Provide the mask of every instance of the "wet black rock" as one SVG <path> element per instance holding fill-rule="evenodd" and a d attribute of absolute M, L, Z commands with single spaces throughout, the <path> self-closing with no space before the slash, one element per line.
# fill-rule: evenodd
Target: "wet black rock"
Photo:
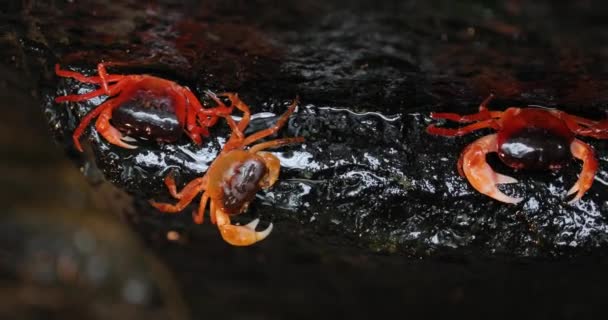
<path fill-rule="evenodd" d="M 350 4 L 335 2 L 315 2 L 305 7 L 294 2 L 251 16 L 252 5 L 242 4 L 229 10 L 221 4 L 175 6 L 168 4 L 129 7 L 122 4 L 89 8 L 84 12 L 76 4 L 65 4 L 63 8 L 34 8 L 52 15 L 32 15 L 45 47 L 58 63 L 91 75 L 97 62 L 103 60 L 124 63 L 109 70 L 114 73 L 149 73 L 174 80 L 193 89 L 203 101 L 205 90 L 237 92 L 256 114 L 248 133 L 268 126 L 296 94 L 301 96 L 300 108 L 279 136 L 304 136 L 307 142 L 275 151 L 283 163 L 281 179 L 270 191 L 261 192 L 249 211 L 270 223 L 292 222 L 319 235 L 339 235 L 350 245 L 384 251 L 396 251 L 417 255 L 452 249 L 529 256 L 575 255 L 606 247 L 608 222 L 603 212 L 608 212 L 606 141 L 586 139 L 597 150 L 600 166 L 594 185 L 580 202 L 568 205 L 563 196 L 576 179 L 581 166 L 575 161 L 558 173 L 511 172 L 520 182 L 503 188 L 506 193 L 527 199 L 519 205 L 504 205 L 478 193 L 456 172 L 457 157 L 465 146 L 489 130 L 459 138 L 432 137 L 425 133 L 431 111 L 473 113 L 481 100 L 492 91 L 499 97 L 490 107 L 498 110 L 514 105 L 540 104 L 593 118 L 605 117 L 607 68 L 601 58 L 606 49 L 596 39 L 606 39 L 606 30 L 590 27 L 583 38 L 559 23 L 559 12 L 538 12 L 517 3 L 485 7 L 478 5 L 462 6 L 438 1 L 435 7 L 412 1 L 375 6 L 365 2 Z M 82 138 L 89 141 L 96 164 L 111 182 L 136 196 L 141 203 L 140 214 L 151 219 L 167 219 L 144 204 L 147 199 L 170 200 L 161 179 L 173 171 L 181 185 L 203 174 L 230 133 L 220 122 L 200 147 L 183 137 L 174 143 L 138 142 L 139 149 L 128 150 L 109 145 L 92 129 Z M 80 119 L 104 99 L 68 104 L 54 104 L 53 96 L 89 90 L 94 87 L 65 79 L 48 80 L 43 108 L 58 135 L 66 142 Z M 488 160 L 500 172 L 510 172 L 495 156 Z M 572 5 L 582 17 L 594 15 L 592 9 Z M 183 214 L 179 221 L 189 223 L 189 214 Z M 530 19 L 536 14 L 547 18 Z"/>

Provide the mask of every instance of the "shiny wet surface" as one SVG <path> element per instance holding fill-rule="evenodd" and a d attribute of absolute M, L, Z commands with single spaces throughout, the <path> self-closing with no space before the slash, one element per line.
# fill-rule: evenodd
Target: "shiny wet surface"
<path fill-rule="evenodd" d="M 24 19 L 14 33 L 21 37 L 6 64 L 41 75 L 42 85 L 33 87 L 55 137 L 70 151 L 69 137 L 79 118 L 103 99 L 67 107 L 51 103 L 54 96 L 93 88 L 73 81 L 54 79 L 51 70 L 55 61 L 90 74 L 100 59 L 119 59 L 130 64 L 110 72 L 148 72 L 190 86 L 200 97 L 205 89 L 236 91 L 256 114 L 250 133 L 268 126 L 297 93 L 303 101 L 281 136 L 303 135 L 305 144 L 275 151 L 283 164 L 280 182 L 254 200 L 242 222 L 258 217 L 276 227 L 268 239 L 253 248 L 235 249 L 224 244 L 212 224 L 192 225 L 189 214 L 161 216 L 147 205 L 146 199 L 169 200 L 161 180 L 172 169 L 182 184 L 204 173 L 228 136 L 227 126 L 219 124 L 200 148 L 184 137 L 173 145 L 139 142 L 136 152 L 111 147 L 94 132 L 88 134 L 92 152 L 83 158 L 68 151 L 85 172 L 99 179 L 101 172 L 91 169 L 95 163 L 109 182 L 134 195 L 134 209 L 126 216 L 132 229 L 172 270 L 195 317 L 210 316 L 218 318 L 347 317 L 379 316 L 379 309 L 364 306 L 411 304 L 412 314 L 430 315 L 449 310 L 430 310 L 423 306 L 443 304 L 457 311 L 475 311 L 508 316 L 534 301 L 539 315 L 568 317 L 592 315 L 601 293 L 607 225 L 605 215 L 608 210 L 606 141 L 585 138 L 597 151 L 600 167 L 594 186 L 580 202 L 569 206 L 562 196 L 575 181 L 581 165 L 575 162 L 556 173 L 513 172 L 495 157 L 488 159 L 497 171 L 514 176 L 520 183 L 504 187 L 504 193 L 526 199 L 519 206 L 506 206 L 477 193 L 456 173 L 456 161 L 463 147 L 489 131 L 457 138 L 433 137 L 425 133 L 429 111 L 473 113 L 489 91 L 498 94 L 490 109 L 540 104 L 595 119 L 606 117 L 606 31 L 599 22 L 602 17 L 587 3 L 552 8 L 546 3 L 525 6 L 516 1 L 489 8 L 476 3 L 461 4 L 400 2 L 384 4 L 313 2 L 304 7 L 293 2 L 259 12 L 245 4 L 232 7 L 165 4 L 143 7 L 125 2 L 110 6 L 65 4 L 60 8 L 40 6 L 21 8 Z M 576 15 L 574 19 L 563 19 L 565 13 Z"/>

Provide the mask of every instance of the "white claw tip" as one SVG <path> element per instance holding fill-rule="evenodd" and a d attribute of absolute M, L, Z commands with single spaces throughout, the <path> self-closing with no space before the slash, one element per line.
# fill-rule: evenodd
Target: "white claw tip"
<path fill-rule="evenodd" d="M 244 227 L 253 231 L 254 231 L 257 226 L 259 222 L 259 219 L 257 218 L 252 221 L 244 226 L 242 227 Z"/>
<path fill-rule="evenodd" d="M 134 142 L 138 141 L 134 138 L 129 136 L 125 136 L 121 137 L 121 140 L 125 142 Z"/>
<path fill-rule="evenodd" d="M 271 222 L 270 225 L 264 230 L 260 232 L 256 232 L 256 240 L 259 241 L 260 241 L 266 238 L 271 232 L 273 228 L 273 224 Z"/>

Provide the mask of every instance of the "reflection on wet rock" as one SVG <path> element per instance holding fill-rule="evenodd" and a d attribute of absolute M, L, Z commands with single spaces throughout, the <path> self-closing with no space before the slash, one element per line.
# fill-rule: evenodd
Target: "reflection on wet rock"
<path fill-rule="evenodd" d="M 514 207 L 483 198 L 455 171 L 458 156 L 464 147 L 486 132 L 453 139 L 434 138 L 425 132 L 430 112 L 474 113 L 481 98 L 496 92 L 495 110 L 530 104 L 544 105 L 596 120 L 606 116 L 605 50 L 596 44 L 606 33 L 590 24 L 589 39 L 563 26 L 558 11 L 514 9 L 509 5 L 438 2 L 434 7 L 421 2 L 404 2 L 381 6 L 366 2 L 315 1 L 304 9 L 298 2 L 287 2 L 288 16 L 281 5 L 260 11 L 252 4 L 244 3 L 230 7 L 214 2 L 184 8 L 161 4 L 146 9 L 102 6 L 73 15 L 79 5 L 66 3 L 60 13 L 66 22 L 54 27 L 57 16 L 47 15 L 37 18 L 56 59 L 73 70 L 92 75 L 100 59 L 124 62 L 112 72 L 155 74 L 187 86 L 203 101 L 205 90 L 237 92 L 253 111 L 252 132 L 267 126 L 294 96 L 299 95 L 302 103 L 280 136 L 304 136 L 307 142 L 295 148 L 272 150 L 282 161 L 281 177 L 272 190 L 258 194 L 249 209 L 263 221 L 298 223 L 299 228 L 316 231 L 319 236 L 337 235 L 353 246 L 425 255 L 455 248 L 490 253 L 532 256 L 581 254 L 608 245 L 604 236 L 607 170 L 606 141 L 586 139 L 598 152 L 599 168 L 594 185 L 579 204 L 569 205 L 562 196 L 580 173 L 580 164 L 574 161 L 557 174 L 512 172 L 491 155 L 487 160 L 497 171 L 514 176 L 521 183 L 498 187 L 507 194 L 526 199 Z M 108 181 L 134 195 L 142 203 L 151 198 L 169 200 L 162 179 L 173 171 L 180 186 L 204 174 L 226 140 L 230 130 L 220 122 L 199 147 L 183 137 L 172 143 L 143 142 L 137 150 L 127 151 L 110 146 L 92 129 L 86 134 L 96 163 Z M 93 88 L 68 79 L 54 80 L 45 87 L 43 109 L 57 137 L 68 137 L 83 115 L 102 102 L 100 98 L 61 107 L 51 101 L 54 96 Z M 176 217 L 165 217 L 142 204 L 137 215 L 152 226 L 187 221 L 191 207 Z M 564 12 L 574 11 L 582 17 L 595 14 L 583 5 L 571 4 L 558 7 Z M 130 26 L 119 34 L 99 26 L 108 24 Z M 141 20 L 126 19 L 125 11 Z M 413 12 L 417 14 L 398 15 L 394 12 Z M 72 26 L 85 26 L 80 33 Z"/>

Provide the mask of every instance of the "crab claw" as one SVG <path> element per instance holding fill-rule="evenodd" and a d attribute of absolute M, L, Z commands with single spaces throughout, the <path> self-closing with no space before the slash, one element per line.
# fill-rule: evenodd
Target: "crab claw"
<path fill-rule="evenodd" d="M 462 152 L 459 162 L 459 168 L 472 186 L 479 192 L 502 202 L 514 204 L 521 202 L 523 198 L 514 198 L 506 195 L 497 188 L 497 184 L 515 183 L 517 180 L 511 177 L 496 173 L 492 169 L 486 162 L 486 156 L 488 153 L 497 152 L 497 134 L 492 134 L 482 137 L 471 144 Z"/>
<path fill-rule="evenodd" d="M 585 192 L 591 187 L 598 167 L 598 163 L 595 157 L 593 149 L 588 145 L 576 138 L 570 145 L 572 155 L 578 159 L 583 160 L 583 168 L 578 180 L 567 193 L 567 196 L 577 193 L 576 195 L 569 203 L 575 202 L 582 198 Z"/>
<path fill-rule="evenodd" d="M 255 230 L 259 222 L 259 219 L 256 219 L 246 225 L 242 226 L 230 225 L 231 224 L 224 225 L 220 225 L 219 229 L 223 239 L 230 244 L 237 246 L 248 246 L 260 241 L 266 238 L 271 232 L 273 228 L 272 222 L 265 230 L 259 232 Z"/>
<path fill-rule="evenodd" d="M 100 135 L 101 135 L 109 142 L 120 147 L 128 149 L 135 149 L 138 147 L 127 143 L 124 141 L 131 141 L 135 140 L 129 137 L 124 137 L 120 131 L 111 125 L 109 121 L 112 116 L 112 108 L 107 108 L 102 111 L 96 123 L 96 128 Z"/>

